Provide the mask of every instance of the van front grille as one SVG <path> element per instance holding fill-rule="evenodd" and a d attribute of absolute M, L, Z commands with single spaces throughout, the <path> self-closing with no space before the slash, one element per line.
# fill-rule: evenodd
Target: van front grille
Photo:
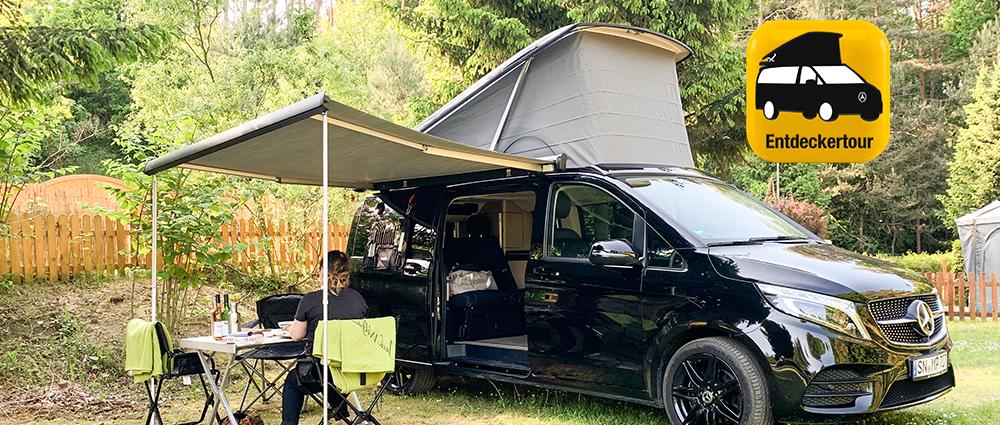
<path fill-rule="evenodd" d="M 924 345 L 936 340 L 945 332 L 945 320 L 941 306 L 935 293 L 916 296 L 875 301 L 869 302 L 868 307 L 871 314 L 885 338 L 891 342 L 898 344 L 913 345 Z M 907 311 L 910 305 L 915 300 L 924 301 L 935 315 L 934 321 L 935 329 L 931 336 L 926 336 L 918 331 L 914 321 L 907 320 Z"/>

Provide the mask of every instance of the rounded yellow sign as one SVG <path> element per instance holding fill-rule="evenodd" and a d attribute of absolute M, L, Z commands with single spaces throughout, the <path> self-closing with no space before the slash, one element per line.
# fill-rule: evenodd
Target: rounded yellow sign
<path fill-rule="evenodd" d="M 752 35 L 747 46 L 747 82 L 746 121 L 748 142 L 755 153 L 763 159 L 774 162 L 867 162 L 878 156 L 888 144 L 890 126 L 889 99 L 889 43 L 883 32 L 873 24 L 863 21 L 772 21 L 760 26 Z"/>

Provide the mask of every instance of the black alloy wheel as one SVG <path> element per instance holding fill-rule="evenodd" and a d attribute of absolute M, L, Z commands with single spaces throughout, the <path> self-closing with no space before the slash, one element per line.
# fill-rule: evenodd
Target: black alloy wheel
<path fill-rule="evenodd" d="M 763 425 L 772 423 L 767 384 L 761 369 L 748 350 L 733 338 L 712 337 L 692 341 L 681 347 L 669 361 L 664 376 L 664 404 L 671 422 L 676 425 Z"/>
<path fill-rule="evenodd" d="M 672 382 L 673 408 L 684 424 L 732 424 L 739 425 L 743 409 L 738 380 L 731 368 L 717 357 L 710 354 L 695 354 L 682 361 L 682 367 L 676 370 Z"/>

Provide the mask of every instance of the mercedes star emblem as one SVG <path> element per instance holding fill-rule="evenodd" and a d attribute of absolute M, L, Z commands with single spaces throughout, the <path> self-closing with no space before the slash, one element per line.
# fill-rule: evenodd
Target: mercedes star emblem
<path fill-rule="evenodd" d="M 933 314 L 928 304 L 921 300 L 914 300 L 909 306 L 907 312 L 907 318 L 913 320 L 915 330 L 927 337 L 931 336 L 935 330 L 935 324 Z"/>
<path fill-rule="evenodd" d="M 868 96 L 867 96 L 866 92 L 862 92 L 859 92 L 858 97 L 859 102 L 864 103 L 867 99 Z"/>

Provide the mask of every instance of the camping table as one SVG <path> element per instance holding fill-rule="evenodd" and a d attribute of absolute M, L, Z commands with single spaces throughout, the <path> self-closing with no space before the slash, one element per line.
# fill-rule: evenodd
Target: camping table
<path fill-rule="evenodd" d="M 238 344 L 219 341 L 210 336 L 200 336 L 181 339 L 178 346 L 183 349 L 197 352 L 206 378 L 216 399 L 213 414 L 217 416 L 218 409 L 220 404 L 224 410 L 231 424 L 237 424 L 233 411 L 225 394 L 225 389 L 228 382 L 229 374 L 232 369 L 243 361 L 237 361 L 239 354 L 271 345 L 283 344 L 292 341 L 288 338 L 273 336 L 265 337 L 259 342 Z M 213 379 L 207 358 L 212 357 L 218 354 L 225 354 L 230 356 L 226 366 L 218 380 Z"/>

